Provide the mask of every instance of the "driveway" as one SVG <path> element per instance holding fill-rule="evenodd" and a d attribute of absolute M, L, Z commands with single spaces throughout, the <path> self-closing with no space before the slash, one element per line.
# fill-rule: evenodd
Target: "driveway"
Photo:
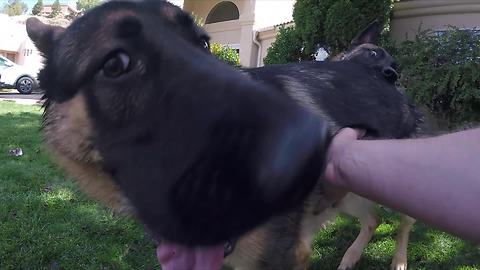
<path fill-rule="evenodd" d="M 25 94 L 19 94 L 19 93 L 15 91 L 5 90 L 1 90 L 0 93 L 0 101 L 6 100 L 15 101 L 16 103 L 23 104 L 30 104 L 28 105 L 37 104 L 42 104 L 41 98 L 43 94 L 39 93 Z"/>

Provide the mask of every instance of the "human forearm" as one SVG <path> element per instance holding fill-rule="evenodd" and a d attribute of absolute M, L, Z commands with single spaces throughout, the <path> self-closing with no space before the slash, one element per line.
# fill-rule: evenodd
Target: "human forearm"
<path fill-rule="evenodd" d="M 342 158 L 338 160 L 338 167 L 336 173 L 337 184 L 361 195 L 424 221 L 442 229 L 475 241 L 480 242 L 480 184 L 480 129 L 468 131 L 433 138 L 408 140 L 362 141 L 351 141 L 342 153 Z"/>

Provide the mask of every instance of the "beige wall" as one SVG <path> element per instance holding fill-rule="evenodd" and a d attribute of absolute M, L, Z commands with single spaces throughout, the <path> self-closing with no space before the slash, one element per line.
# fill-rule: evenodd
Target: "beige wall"
<path fill-rule="evenodd" d="M 204 20 L 206 19 L 208 14 L 218 3 L 223 2 L 222 0 L 185 0 L 183 4 L 183 9 L 187 11 L 192 12 L 198 17 L 202 18 Z M 244 13 L 244 4 L 245 0 L 230 0 L 228 1 L 232 2 L 238 7 L 240 14 Z"/>
<path fill-rule="evenodd" d="M 415 0 L 407 1 L 403 0 L 395 4 L 392 25 L 392 39 L 400 41 L 406 38 L 413 39 L 420 26 L 422 30 L 430 29 L 435 30 L 442 30 L 446 29 L 448 25 L 452 25 L 462 28 L 480 28 L 480 0 Z"/>
<path fill-rule="evenodd" d="M 260 63 L 263 64 L 263 59 L 266 55 L 267 48 L 272 44 L 275 39 L 277 28 L 273 27 L 261 30 L 257 37 L 261 45 L 259 46 L 254 43 L 254 39 L 255 29 L 291 21 L 293 8 L 295 0 L 230 0 L 236 5 L 239 10 L 240 16 L 239 20 L 228 21 L 204 25 L 205 30 L 209 33 L 212 42 L 228 45 L 232 45 L 240 50 L 240 57 L 241 65 L 247 67 L 252 67 L 257 66 L 259 60 L 258 55 L 260 52 Z M 184 10 L 194 13 L 196 16 L 205 20 L 210 12 L 221 0 L 185 0 L 183 3 Z"/>
<path fill-rule="evenodd" d="M 236 44 L 240 44 L 241 28 L 239 21 L 235 20 L 236 21 L 229 21 L 210 24 L 205 25 L 204 28 L 209 34 L 212 42 L 219 43 L 226 45 Z"/>
<path fill-rule="evenodd" d="M 255 64 L 253 37 L 253 28 L 255 20 L 255 0 L 231 0 L 238 8 L 240 16 L 238 20 L 234 20 L 209 24 L 206 24 L 204 27 L 211 37 L 211 42 L 229 45 L 233 45 L 240 50 L 240 61 L 242 66 L 249 67 L 254 66 Z M 185 0 L 183 4 L 184 10 L 194 13 L 198 17 L 204 20 L 206 19 L 209 13 L 218 3 L 223 2 L 222 0 Z"/>

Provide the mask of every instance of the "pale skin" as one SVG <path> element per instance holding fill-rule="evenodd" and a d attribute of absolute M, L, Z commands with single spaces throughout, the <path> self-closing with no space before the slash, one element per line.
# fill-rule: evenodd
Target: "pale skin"
<path fill-rule="evenodd" d="M 476 243 L 480 243 L 480 128 L 429 138 L 397 140 L 358 140 L 362 135 L 362 131 L 347 128 L 340 131 L 335 137 L 330 148 L 330 158 L 325 175 L 327 183 L 340 189 L 345 189 L 404 213 L 440 229 Z"/>

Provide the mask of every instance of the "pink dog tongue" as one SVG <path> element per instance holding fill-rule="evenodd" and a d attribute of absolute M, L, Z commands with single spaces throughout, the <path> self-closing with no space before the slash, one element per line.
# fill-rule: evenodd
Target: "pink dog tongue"
<path fill-rule="evenodd" d="M 163 270 L 219 270 L 222 266 L 224 254 L 224 246 L 222 245 L 210 247 L 197 247 L 193 248 L 170 243 L 163 243 L 157 247 L 157 256 L 158 260 L 161 265 Z"/>

